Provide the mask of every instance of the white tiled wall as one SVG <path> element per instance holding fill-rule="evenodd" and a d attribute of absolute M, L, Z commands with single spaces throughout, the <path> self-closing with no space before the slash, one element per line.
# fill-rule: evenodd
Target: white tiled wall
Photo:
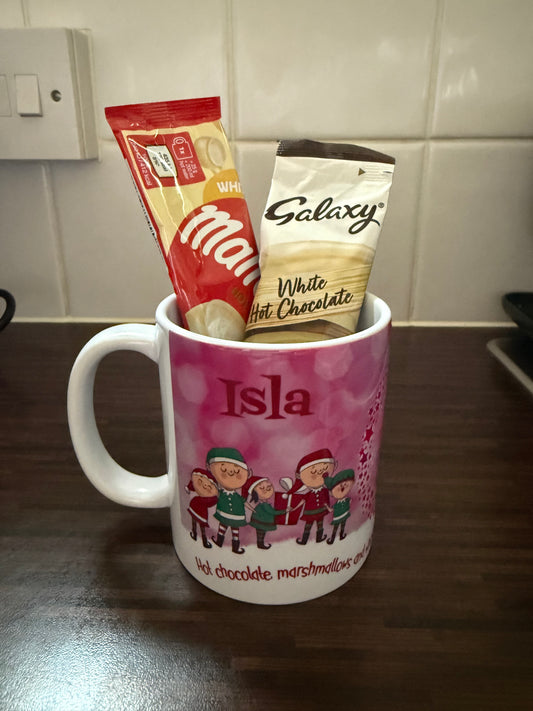
<path fill-rule="evenodd" d="M 397 158 L 397 170 L 369 288 L 389 301 L 395 322 L 505 322 L 499 299 L 506 290 L 533 290 L 533 6 L 532 0 L 268 0 L 156 0 L 151 5 L 135 0 L 0 0 L 0 27 L 65 26 L 92 30 L 100 160 L 84 162 L 0 162 L 0 287 L 9 289 L 17 297 L 17 318 L 150 319 L 159 300 L 171 291 L 170 281 L 141 213 L 128 173 L 104 117 L 105 105 L 220 94 L 224 124 L 231 141 L 256 229 L 269 189 L 277 138 L 300 137 L 360 143 L 386 151 Z"/>

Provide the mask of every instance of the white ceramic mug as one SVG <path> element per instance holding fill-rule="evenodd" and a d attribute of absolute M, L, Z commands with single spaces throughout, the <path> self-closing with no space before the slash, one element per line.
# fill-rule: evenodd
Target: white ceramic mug
<path fill-rule="evenodd" d="M 73 366 L 68 390 L 68 417 L 73 445 L 83 471 L 100 492 L 117 503 L 140 507 L 170 507 L 173 541 L 180 562 L 199 582 L 226 596 L 251 603 L 288 604 L 315 598 L 340 587 L 358 571 L 369 553 L 374 522 L 376 480 L 387 374 L 391 313 L 384 301 L 367 293 L 358 333 L 333 340 L 292 345 L 240 343 L 201 336 L 179 327 L 174 295 L 165 299 L 156 310 L 156 325 L 127 324 L 108 328 L 86 343 Z M 159 364 L 168 473 L 158 477 L 147 477 L 126 471 L 106 451 L 96 425 L 93 403 L 93 383 L 98 364 L 105 354 L 122 349 L 139 351 Z"/>

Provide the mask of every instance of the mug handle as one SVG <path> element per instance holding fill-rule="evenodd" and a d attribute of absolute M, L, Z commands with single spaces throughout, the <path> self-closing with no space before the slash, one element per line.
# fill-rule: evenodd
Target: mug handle
<path fill-rule="evenodd" d="M 104 356 L 118 350 L 132 350 L 145 355 L 157 363 L 159 359 L 159 351 L 156 326 L 137 324 L 125 324 L 108 328 L 92 338 L 81 350 L 73 366 L 68 384 L 67 407 L 69 428 L 74 449 L 82 469 L 93 485 L 108 498 L 123 505 L 145 508 L 169 507 L 171 499 L 171 488 L 168 473 L 155 477 L 142 476 L 131 472 L 122 467 L 110 456 L 103 443 L 96 423 L 93 398 L 95 375 L 100 362 Z"/>

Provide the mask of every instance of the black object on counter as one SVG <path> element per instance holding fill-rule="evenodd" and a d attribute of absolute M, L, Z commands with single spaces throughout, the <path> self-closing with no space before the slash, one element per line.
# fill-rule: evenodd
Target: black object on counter
<path fill-rule="evenodd" d="M 512 319 L 518 327 L 518 331 L 507 337 L 492 339 L 487 345 L 488 349 L 502 364 L 529 392 L 533 395 L 533 292 L 509 292 L 502 297 L 502 305 L 505 311 Z"/>
<path fill-rule="evenodd" d="M 0 299 L 4 300 L 6 305 L 3 313 L 0 317 L 0 331 L 6 327 L 12 319 L 15 312 L 16 304 L 15 299 L 11 293 L 4 289 L 0 289 Z"/>
<path fill-rule="evenodd" d="M 524 333 L 533 339 L 533 292 L 512 292 L 504 295 L 502 299 L 502 304 L 505 311 L 513 320 Z"/>

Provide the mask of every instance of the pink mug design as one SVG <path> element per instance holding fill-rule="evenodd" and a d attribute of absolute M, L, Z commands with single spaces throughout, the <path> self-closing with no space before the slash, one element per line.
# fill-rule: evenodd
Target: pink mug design
<path fill-rule="evenodd" d="M 129 324 L 112 327 L 95 336 L 81 351 L 73 367 L 69 384 L 68 412 L 72 441 L 81 466 L 92 483 L 108 498 L 129 506 L 170 508 L 173 542 L 179 560 L 198 581 L 215 591 L 238 600 L 263 604 L 287 604 L 315 598 L 340 587 L 359 570 L 370 550 L 374 519 L 376 482 L 387 375 L 391 316 L 388 306 L 376 296 L 367 293 L 361 316 L 362 328 L 356 334 L 332 340 L 298 344 L 264 344 L 233 342 L 201 336 L 178 326 L 175 298 L 171 295 L 156 308 L 156 326 Z M 116 463 L 105 449 L 96 427 L 91 391 L 98 363 L 104 355 L 120 348 L 142 352 L 159 364 L 168 473 L 154 479 L 129 472 Z"/>

